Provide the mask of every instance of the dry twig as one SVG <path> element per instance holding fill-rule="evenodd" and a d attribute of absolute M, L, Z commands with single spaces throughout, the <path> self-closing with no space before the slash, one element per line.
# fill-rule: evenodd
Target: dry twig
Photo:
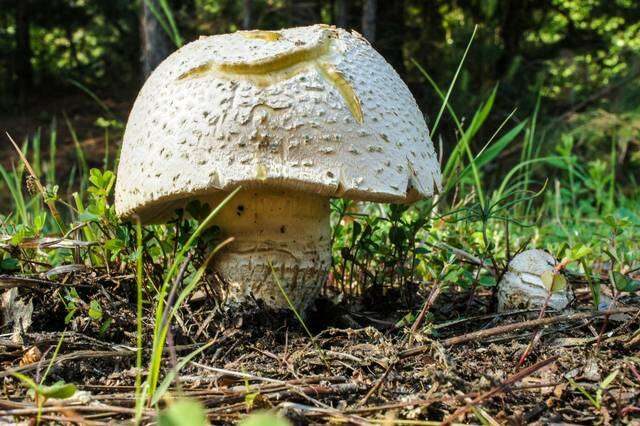
<path fill-rule="evenodd" d="M 580 312 L 532 320 L 499 326 L 490 329 L 482 330 L 446 339 L 439 342 L 442 346 L 447 347 L 478 340 L 488 337 L 506 333 L 514 331 L 534 328 L 549 325 L 556 323 L 580 320 L 625 313 L 634 313 L 640 310 L 636 307 L 627 307 L 607 311 L 595 312 Z M 402 359 L 418 355 L 427 352 L 432 346 L 419 346 L 400 352 L 399 357 Z"/>

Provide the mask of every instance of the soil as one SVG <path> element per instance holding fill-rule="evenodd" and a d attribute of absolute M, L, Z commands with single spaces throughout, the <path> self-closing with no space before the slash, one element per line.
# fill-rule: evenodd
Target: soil
<path fill-rule="evenodd" d="M 353 301 L 336 304 L 325 298 L 306 318 L 315 339 L 309 337 L 294 316 L 287 312 L 271 312 L 258 305 L 222 309 L 202 292 L 181 310 L 179 320 L 175 322 L 164 361 L 167 368 L 206 342 L 212 344 L 182 369 L 170 392 L 172 398 L 187 396 L 199 399 L 206 407 L 213 424 L 233 424 L 249 412 L 261 408 L 279 408 L 295 424 L 341 422 L 361 424 L 408 421 L 462 422 L 498 424 L 561 423 L 588 424 L 634 423 L 640 420 L 640 345 L 638 299 L 626 298 L 617 308 L 627 309 L 623 315 L 599 316 L 586 306 L 575 305 L 567 312 L 547 314 L 560 319 L 542 328 L 528 326 L 538 313 L 524 310 L 499 314 L 490 312 L 491 293 L 477 295 L 470 307 L 466 293 L 445 292 L 430 311 L 424 326 L 414 334 L 400 322 L 408 310 L 392 304 L 378 304 L 376 310 Z M 63 319 L 68 312 L 59 300 L 63 290 L 19 290 L 34 306 L 33 323 L 29 332 L 21 333 L 17 342 L 6 336 L 0 343 L 4 383 L 0 406 L 0 422 L 33 419 L 35 405 L 11 372 L 19 372 L 41 378 L 65 329 L 64 339 L 46 382 L 64 381 L 77 384 L 81 391 L 68 401 L 47 402 L 46 418 L 62 422 L 122 422 L 132 417 L 134 402 L 136 326 L 131 281 L 71 273 L 65 281 L 84 285 L 76 289 L 84 300 L 99 300 L 105 318 L 113 318 L 106 332 L 80 311 L 68 325 Z M 519 361 L 539 330 L 539 338 L 520 367 Z M 601 383 L 617 370 L 616 376 L 608 388 L 598 391 Z M 145 323 L 145 336 L 152 335 L 150 321 Z M 145 419 L 151 421 L 155 411 L 146 410 Z M 571 312 L 583 315 L 576 321 Z M 34 352 L 43 356 L 28 359 Z M 172 403 L 167 397 L 160 405 Z"/>

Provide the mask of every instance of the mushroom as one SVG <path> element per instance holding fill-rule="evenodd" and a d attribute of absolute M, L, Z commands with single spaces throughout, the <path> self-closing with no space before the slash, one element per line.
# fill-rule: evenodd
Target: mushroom
<path fill-rule="evenodd" d="M 236 238 L 214 261 L 214 268 L 226 284 L 226 295 L 239 302 L 251 295 L 276 308 L 289 306 L 276 283 L 276 276 L 294 307 L 303 311 L 318 294 L 331 264 L 329 199 L 338 197 L 364 201 L 405 203 L 431 196 L 440 188 L 440 167 L 422 114 L 403 80 L 361 35 L 323 24 L 277 31 L 244 31 L 200 38 L 173 53 L 151 75 L 139 93 L 126 126 L 116 184 L 116 210 L 123 219 L 137 214 L 144 223 L 161 223 L 194 198 L 214 205 L 239 186 L 243 187 L 219 215 L 216 223 L 225 234 Z"/>
<path fill-rule="evenodd" d="M 558 275 L 555 270 L 557 262 L 555 258 L 545 251 L 537 249 L 524 251 L 513 258 L 508 265 L 508 269 L 500 281 L 498 287 L 498 310 L 503 311 L 522 308 L 529 309 L 540 308 L 546 304 L 556 310 L 562 310 L 569 304 L 569 292 L 565 285 L 563 280 L 553 279 Z M 563 285 L 558 285 L 561 281 Z"/>

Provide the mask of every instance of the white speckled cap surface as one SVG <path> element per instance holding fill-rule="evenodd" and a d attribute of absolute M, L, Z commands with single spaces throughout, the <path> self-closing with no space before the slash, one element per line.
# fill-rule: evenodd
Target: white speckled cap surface
<path fill-rule="evenodd" d="M 170 213 L 191 197 L 231 190 L 238 186 L 285 188 L 316 193 L 325 196 L 384 202 L 404 202 L 430 196 L 440 187 L 440 169 L 424 118 L 409 90 L 394 70 L 359 34 L 323 25 L 273 31 L 250 31 L 205 37 L 186 45 L 167 58 L 153 73 L 142 88 L 131 111 L 124 136 L 116 187 L 116 209 L 122 217 L 137 213 L 145 222 L 154 221 Z"/>

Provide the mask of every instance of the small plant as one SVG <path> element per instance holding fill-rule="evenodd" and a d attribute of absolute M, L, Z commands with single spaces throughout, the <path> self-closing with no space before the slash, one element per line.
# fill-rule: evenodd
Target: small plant
<path fill-rule="evenodd" d="M 36 424 L 40 424 L 41 412 L 43 406 L 47 400 L 52 398 L 59 399 L 67 399 L 71 397 L 76 393 L 77 389 L 74 384 L 66 383 L 63 381 L 59 381 L 51 385 L 47 385 L 39 384 L 29 377 L 19 373 L 13 373 L 12 375 L 20 380 L 23 384 L 29 388 L 29 393 L 35 401 L 38 409 Z"/>
<path fill-rule="evenodd" d="M 595 394 L 593 395 L 582 386 L 576 382 L 571 378 L 568 379 L 569 382 L 574 389 L 578 390 L 581 394 L 585 396 L 596 410 L 600 411 L 602 407 L 602 402 L 604 393 L 614 381 L 619 373 L 619 370 L 615 370 L 609 374 L 597 387 Z"/>
<path fill-rule="evenodd" d="M 36 424 L 40 424 L 42 409 L 47 400 L 52 398 L 61 399 L 67 399 L 71 397 L 76 393 L 77 389 L 75 385 L 70 383 L 66 383 L 63 381 L 58 381 L 52 385 L 44 385 L 45 380 L 56 358 L 64 338 L 64 333 L 63 333 L 55 349 L 50 362 L 42 378 L 38 383 L 28 376 L 18 373 L 12 373 L 12 376 L 18 379 L 29 389 L 28 391 L 36 403 L 37 411 Z"/>

